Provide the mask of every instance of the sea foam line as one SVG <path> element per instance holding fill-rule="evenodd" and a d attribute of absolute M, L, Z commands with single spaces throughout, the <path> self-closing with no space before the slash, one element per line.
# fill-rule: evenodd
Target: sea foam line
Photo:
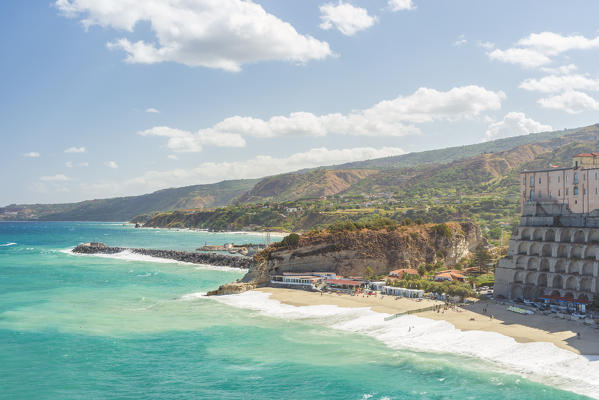
<path fill-rule="evenodd" d="M 243 273 L 247 273 L 247 269 L 236 268 L 225 266 L 217 266 L 206 264 L 199 264 L 186 262 L 170 259 L 156 257 L 135 253 L 129 250 L 125 250 L 121 252 L 112 254 L 103 254 L 97 253 L 91 254 L 75 253 L 70 249 L 63 249 L 59 252 L 66 254 L 77 256 L 89 257 L 89 256 L 114 259 L 126 261 L 148 262 L 170 264 L 176 264 L 193 266 L 198 270 L 228 271 L 227 272 L 233 271 Z"/>
<path fill-rule="evenodd" d="M 10 243 L 0 244 L 0 247 L 7 247 L 16 245 L 17 243 L 12 242 L 8 242 Z"/>
<path fill-rule="evenodd" d="M 268 316 L 291 320 L 309 320 L 334 329 L 371 336 L 393 349 L 405 349 L 438 353 L 448 353 L 481 359 L 510 372 L 540 383 L 599 399 L 599 361 L 591 361 L 583 356 L 560 348 L 551 343 L 542 342 L 518 343 L 515 339 L 495 332 L 479 331 L 463 331 L 446 321 L 439 321 L 411 315 L 404 316 L 388 321 L 384 320 L 389 314 L 375 312 L 368 308 L 343 308 L 335 305 L 297 306 L 288 305 L 270 298 L 270 294 L 256 291 L 250 291 L 235 295 L 217 296 L 211 298 L 226 305 L 254 310 Z"/>

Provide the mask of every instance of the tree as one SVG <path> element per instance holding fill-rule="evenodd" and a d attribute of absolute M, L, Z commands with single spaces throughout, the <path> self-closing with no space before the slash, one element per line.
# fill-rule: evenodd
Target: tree
<path fill-rule="evenodd" d="M 418 268 L 418 272 L 420 276 L 424 276 L 426 274 L 427 270 L 425 266 L 424 265 L 420 265 Z"/>
<path fill-rule="evenodd" d="M 365 269 L 365 275 L 367 279 L 371 279 L 374 274 L 372 268 L 369 266 L 368 265 Z"/>
<path fill-rule="evenodd" d="M 485 247 L 480 243 L 476 248 L 472 262 L 473 266 L 478 267 L 481 274 L 482 274 L 483 267 L 488 274 L 488 267 L 492 260 L 491 256 Z"/>

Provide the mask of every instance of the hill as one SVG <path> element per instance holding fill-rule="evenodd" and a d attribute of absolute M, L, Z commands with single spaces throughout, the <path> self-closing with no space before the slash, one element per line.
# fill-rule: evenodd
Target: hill
<path fill-rule="evenodd" d="M 155 212 L 179 209 L 194 209 L 224 206 L 254 186 L 257 180 L 235 180 L 206 185 L 197 185 L 178 188 L 166 189 L 143 195 L 105 199 L 91 200 L 75 203 L 46 205 L 42 204 L 20 205 L 11 205 L 0 209 L 0 221 L 3 214 L 5 219 L 35 219 L 55 221 L 127 221 L 140 214 L 151 214 Z"/>

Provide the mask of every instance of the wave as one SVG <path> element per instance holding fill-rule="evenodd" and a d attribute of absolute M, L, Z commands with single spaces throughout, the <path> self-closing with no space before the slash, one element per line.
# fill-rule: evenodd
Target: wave
<path fill-rule="evenodd" d="M 510 372 L 518 374 L 528 379 L 594 398 L 599 399 L 599 362 L 560 348 L 551 343 L 539 342 L 519 343 L 512 338 L 495 332 L 477 331 L 461 331 L 448 322 L 433 320 L 412 315 L 407 315 L 388 321 L 383 320 L 390 314 L 378 313 L 368 308 L 344 308 L 333 305 L 304 306 L 300 307 L 285 304 L 270 298 L 270 294 L 251 290 L 242 294 L 211 297 L 217 301 L 234 307 L 254 310 L 268 316 L 292 320 L 310 320 L 334 329 L 371 336 L 382 342 L 390 348 L 439 353 L 447 353 L 481 359 Z"/>
<path fill-rule="evenodd" d="M 17 245 L 17 243 L 12 242 L 8 242 L 10 243 L 0 244 L 0 247 L 7 247 Z"/>
<path fill-rule="evenodd" d="M 198 264 L 151 256 L 135 253 L 129 250 L 125 250 L 121 252 L 113 254 L 89 254 L 75 253 L 70 249 L 63 249 L 59 252 L 70 255 L 88 257 L 97 257 L 115 259 L 126 261 L 136 261 L 158 263 L 188 265 L 193 266 L 198 270 L 232 271 L 243 273 L 247 272 L 247 269 L 236 268 L 224 266 L 217 266 L 206 264 Z"/>

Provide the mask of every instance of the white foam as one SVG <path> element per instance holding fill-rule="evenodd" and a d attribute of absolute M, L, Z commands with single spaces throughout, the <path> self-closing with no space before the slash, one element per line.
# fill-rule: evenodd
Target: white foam
<path fill-rule="evenodd" d="M 16 245 L 18 243 L 11 242 L 10 243 L 2 244 L 0 244 L 0 247 L 7 247 Z"/>
<path fill-rule="evenodd" d="M 390 314 L 377 313 L 367 308 L 343 308 L 332 305 L 306 306 L 300 307 L 283 304 L 271 298 L 269 293 L 250 291 L 238 295 L 218 296 L 212 297 L 217 301 L 231 306 L 255 310 L 265 315 L 292 320 L 304 320 L 308 319 L 335 329 L 367 335 L 375 338 L 394 349 L 406 349 L 439 353 L 449 353 L 482 359 L 529 379 L 549 385 L 599 399 L 599 361 L 591 361 L 585 357 L 544 342 L 518 343 L 513 338 L 493 332 L 479 331 L 461 331 L 448 322 L 428 319 L 412 315 L 407 315 L 387 321 L 383 320 Z"/>
<path fill-rule="evenodd" d="M 181 300 L 188 301 L 192 301 L 198 299 L 203 298 L 206 296 L 206 292 L 195 292 L 197 293 L 192 293 L 184 295 L 180 298 Z"/>
<path fill-rule="evenodd" d="M 117 259 L 127 261 L 137 261 L 159 263 L 170 263 L 193 266 L 198 270 L 232 271 L 243 273 L 245 273 L 249 270 L 225 266 L 217 266 L 206 264 L 199 264 L 179 261 L 171 259 L 156 257 L 135 253 L 129 250 L 125 250 L 121 252 L 112 254 L 101 254 L 97 253 L 91 254 L 79 253 L 75 253 L 70 249 L 62 249 L 64 250 L 59 250 L 61 253 L 78 256 L 91 256 L 105 258 Z"/>

